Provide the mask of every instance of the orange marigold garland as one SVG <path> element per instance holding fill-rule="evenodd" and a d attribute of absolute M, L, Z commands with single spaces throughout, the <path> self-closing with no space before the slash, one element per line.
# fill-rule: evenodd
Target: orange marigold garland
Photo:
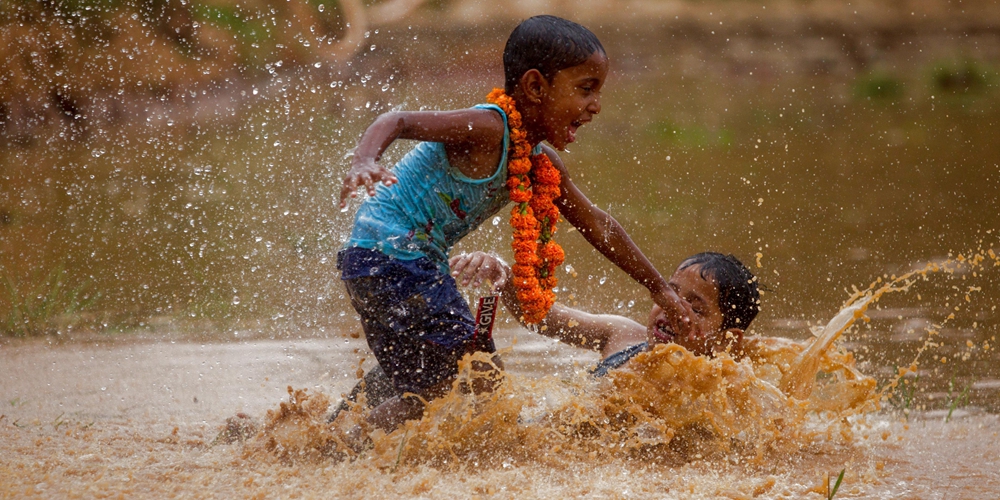
<path fill-rule="evenodd" d="M 501 89 L 494 89 L 487 97 L 488 102 L 498 105 L 506 113 L 510 130 L 511 144 L 509 153 L 507 186 L 510 192 L 510 199 L 516 204 L 511 213 L 510 223 L 514 230 L 512 246 L 515 259 L 512 272 L 525 323 L 536 324 L 545 318 L 555 300 L 553 289 L 556 285 L 555 269 L 564 261 L 564 250 L 552 239 L 560 213 L 552 201 L 560 196 L 561 175 L 546 154 L 531 155 L 526 133 L 522 127 L 521 115 L 517 110 L 514 100 Z"/>

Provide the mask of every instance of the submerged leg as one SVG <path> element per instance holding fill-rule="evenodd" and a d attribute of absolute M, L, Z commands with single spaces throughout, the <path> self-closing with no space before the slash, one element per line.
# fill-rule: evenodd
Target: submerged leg
<path fill-rule="evenodd" d="M 371 409 L 377 407 L 389 399 L 398 395 L 398 393 L 389 378 L 385 373 L 380 366 L 377 365 L 365 374 L 361 381 L 359 381 L 348 395 L 334 410 L 329 419 L 329 422 L 333 422 L 341 412 L 349 409 L 349 403 L 355 403 L 362 392 L 365 392 L 366 409 Z"/>

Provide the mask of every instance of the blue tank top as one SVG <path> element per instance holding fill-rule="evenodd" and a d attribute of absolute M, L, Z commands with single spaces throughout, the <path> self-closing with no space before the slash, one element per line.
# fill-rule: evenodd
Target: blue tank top
<path fill-rule="evenodd" d="M 377 185 L 375 196 L 367 198 L 358 210 L 352 232 L 344 248 L 359 247 L 377 250 L 391 257 L 402 260 L 412 260 L 427 257 L 437 264 L 443 273 L 448 273 L 447 259 L 452 246 L 458 241 L 509 202 L 509 191 L 506 186 L 508 151 L 511 142 L 506 114 L 497 106 L 489 104 L 474 106 L 479 109 L 490 109 L 499 113 L 504 121 L 503 151 L 496 173 L 486 178 L 472 180 L 450 165 L 443 143 L 421 142 L 392 168 L 399 182 L 391 186 Z M 540 145 L 531 153 L 536 154 L 541 151 Z"/>

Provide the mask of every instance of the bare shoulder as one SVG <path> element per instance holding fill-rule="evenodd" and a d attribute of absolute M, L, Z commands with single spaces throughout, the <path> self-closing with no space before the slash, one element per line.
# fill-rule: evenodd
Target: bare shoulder
<path fill-rule="evenodd" d="M 502 117 L 494 110 L 478 108 L 466 108 L 457 110 L 435 111 L 394 111 L 405 123 L 400 138 L 455 144 L 467 144 L 472 143 L 479 147 L 494 149 L 502 142 L 505 127 Z"/>
<path fill-rule="evenodd" d="M 601 320 L 605 322 L 610 330 L 607 340 L 601 351 L 602 358 L 632 346 L 647 341 L 647 335 L 646 327 L 635 321 L 621 316 L 609 315 L 600 315 Z"/>

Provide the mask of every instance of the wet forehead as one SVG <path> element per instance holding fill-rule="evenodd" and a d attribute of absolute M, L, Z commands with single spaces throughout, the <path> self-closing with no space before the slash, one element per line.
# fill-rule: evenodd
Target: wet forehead
<path fill-rule="evenodd" d="M 698 265 L 693 265 L 685 268 L 676 270 L 668 282 L 680 296 L 690 301 L 697 300 L 702 302 L 708 306 L 718 307 L 718 289 L 714 279 L 710 276 L 702 277 L 702 266 Z"/>
<path fill-rule="evenodd" d="M 557 75 L 573 82 L 591 79 L 602 81 L 606 78 L 609 66 L 607 57 L 602 51 L 597 51 L 581 64 L 560 70 Z"/>

